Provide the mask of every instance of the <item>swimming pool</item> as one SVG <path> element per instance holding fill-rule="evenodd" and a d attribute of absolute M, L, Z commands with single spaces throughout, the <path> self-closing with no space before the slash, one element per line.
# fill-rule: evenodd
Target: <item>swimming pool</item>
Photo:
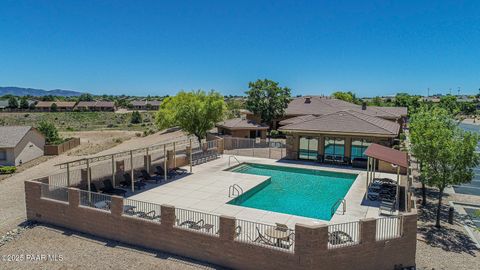
<path fill-rule="evenodd" d="M 270 179 L 260 184 L 234 199 L 229 202 L 229 204 L 307 217 L 325 220 L 330 220 L 332 216 L 331 211 L 334 204 L 340 199 L 344 198 L 357 176 L 357 174 L 340 173 L 289 167 L 267 165 L 250 163 L 246 163 L 230 169 L 233 172 L 266 176 L 270 176 Z"/>

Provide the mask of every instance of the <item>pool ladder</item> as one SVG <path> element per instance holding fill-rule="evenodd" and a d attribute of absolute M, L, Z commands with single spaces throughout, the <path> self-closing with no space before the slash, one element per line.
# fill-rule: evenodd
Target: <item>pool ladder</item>
<path fill-rule="evenodd" d="M 232 157 L 233 158 L 239 163 L 237 164 L 241 164 L 241 163 L 236 156 L 232 155 L 230 155 L 228 161 L 228 167 L 230 167 Z"/>
<path fill-rule="evenodd" d="M 229 198 L 232 197 L 237 197 L 243 194 L 244 192 L 242 188 L 237 184 L 232 184 L 234 185 L 229 186 Z"/>
<path fill-rule="evenodd" d="M 336 212 L 336 208 L 342 204 L 343 206 L 343 213 L 342 213 L 343 215 L 346 211 L 346 200 L 342 198 L 339 199 L 335 202 L 331 208 L 331 216 L 333 216 Z"/>

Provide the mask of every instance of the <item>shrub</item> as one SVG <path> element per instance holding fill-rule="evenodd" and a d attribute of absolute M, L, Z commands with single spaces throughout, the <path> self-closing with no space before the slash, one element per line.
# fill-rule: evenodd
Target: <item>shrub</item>
<path fill-rule="evenodd" d="M 0 166 L 0 174 L 11 174 L 15 172 L 16 171 L 16 167 L 14 166 Z"/>
<path fill-rule="evenodd" d="M 131 117 L 131 121 L 129 121 L 133 124 L 137 124 L 142 122 L 142 117 L 140 113 L 137 111 L 133 111 Z"/>
<path fill-rule="evenodd" d="M 61 143 L 61 139 L 58 133 L 58 131 L 54 124 L 49 122 L 43 121 L 42 120 L 39 124 L 38 129 L 45 137 L 47 145 L 48 144 L 55 144 L 59 142 L 60 141 Z"/>

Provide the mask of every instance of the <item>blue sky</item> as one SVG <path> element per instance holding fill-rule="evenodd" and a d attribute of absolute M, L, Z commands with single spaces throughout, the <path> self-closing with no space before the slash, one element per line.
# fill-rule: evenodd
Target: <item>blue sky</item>
<path fill-rule="evenodd" d="M 462 93 L 477 93 L 480 85 L 480 1 L 257 1 L 11 1 L 0 1 L 0 86 L 17 86 L 48 89 L 75 89 L 100 94 L 161 95 L 174 94 L 181 89 L 215 89 L 225 94 L 242 94 L 250 81 L 260 78 L 269 78 L 291 88 L 294 94 L 328 94 L 336 90 L 351 90 L 362 96 L 389 95 L 401 91 L 420 94 L 439 92 L 447 93 L 451 87 L 454 94 L 459 86 Z"/>

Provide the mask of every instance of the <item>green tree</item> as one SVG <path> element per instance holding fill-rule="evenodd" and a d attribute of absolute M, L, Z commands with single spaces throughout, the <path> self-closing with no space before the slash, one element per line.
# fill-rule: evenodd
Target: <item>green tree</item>
<path fill-rule="evenodd" d="M 23 109 L 27 109 L 29 108 L 29 104 L 27 99 L 24 95 L 20 100 L 20 108 Z"/>
<path fill-rule="evenodd" d="M 439 105 L 450 113 L 450 114 L 455 115 L 460 111 L 459 108 L 456 97 L 452 95 L 441 96 Z"/>
<path fill-rule="evenodd" d="M 475 150 L 479 138 L 477 134 L 466 132 L 459 128 L 454 120 L 446 109 L 438 108 L 429 109 L 423 108 L 413 115 L 410 123 L 410 127 L 412 146 L 412 151 L 421 164 L 421 176 L 424 182 L 430 186 L 434 186 L 439 190 L 436 220 L 436 227 L 440 227 L 440 217 L 443 194 L 445 188 L 450 185 L 466 183 L 470 182 L 474 176 L 473 172 L 473 168 L 478 165 L 479 157 Z"/>
<path fill-rule="evenodd" d="M 291 90 L 286 87 L 280 87 L 278 83 L 267 79 L 249 82 L 249 90 L 246 91 L 247 97 L 245 104 L 247 109 L 256 115 L 260 116 L 262 122 L 266 123 L 272 126 L 273 120 L 277 119 L 283 116 L 291 98 Z"/>
<path fill-rule="evenodd" d="M 348 92 L 337 91 L 333 93 L 332 92 L 332 96 L 337 99 L 352 103 L 353 103 L 353 96 Z"/>
<path fill-rule="evenodd" d="M 46 95 L 40 98 L 42 99 L 40 100 L 45 101 L 55 101 L 55 97 L 52 95 Z"/>
<path fill-rule="evenodd" d="M 94 99 L 92 95 L 88 93 L 84 93 L 80 95 L 78 99 L 80 101 L 94 101 Z"/>
<path fill-rule="evenodd" d="M 8 100 L 8 107 L 12 109 L 17 109 L 19 105 L 17 100 L 16 97 L 12 96 L 10 96 Z"/>
<path fill-rule="evenodd" d="M 62 141 L 58 133 L 58 131 L 56 127 L 53 123 L 44 121 L 41 121 L 37 129 L 45 136 L 45 139 L 47 144 L 56 144 Z"/>
<path fill-rule="evenodd" d="M 377 96 L 373 98 L 371 103 L 373 104 L 371 105 L 378 106 L 382 106 L 382 102 L 383 103 L 381 98 L 378 96 Z"/>
<path fill-rule="evenodd" d="M 420 96 L 410 95 L 406 93 L 398 93 L 395 97 L 395 103 L 394 101 L 395 106 L 402 107 L 407 107 L 408 109 L 408 113 L 410 114 L 414 112 L 418 109 L 420 108 Z"/>
<path fill-rule="evenodd" d="M 228 98 L 226 101 L 227 112 L 226 114 L 227 118 L 231 118 L 240 117 L 240 111 L 244 106 L 243 102 L 234 98 Z"/>
<path fill-rule="evenodd" d="M 50 111 L 53 112 L 57 112 L 58 110 L 58 105 L 56 103 L 52 103 L 50 107 Z"/>
<path fill-rule="evenodd" d="M 131 117 L 131 121 L 129 121 L 133 124 L 137 124 L 142 123 L 142 117 L 140 113 L 141 112 L 135 111 L 133 111 Z"/>
<path fill-rule="evenodd" d="M 184 131 L 192 135 L 196 136 L 199 142 L 206 137 L 207 132 L 214 127 L 216 123 L 222 120 L 226 109 L 223 96 L 217 92 L 212 90 L 208 94 L 204 91 L 197 91 L 186 92 L 182 91 L 175 96 L 166 98 L 160 106 L 159 110 L 156 114 L 156 123 L 159 128 L 162 129 L 178 126 Z"/>

